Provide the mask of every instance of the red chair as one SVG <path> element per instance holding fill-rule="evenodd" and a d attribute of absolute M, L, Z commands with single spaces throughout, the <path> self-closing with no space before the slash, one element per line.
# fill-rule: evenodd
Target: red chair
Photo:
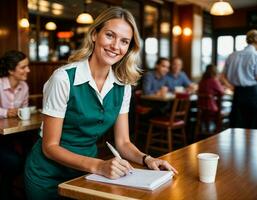
<path fill-rule="evenodd" d="M 151 149 L 157 150 L 159 151 L 168 152 L 172 151 L 173 136 L 177 136 L 182 139 L 182 140 L 185 146 L 186 144 L 186 136 L 185 129 L 188 112 L 190 104 L 189 95 L 184 93 L 179 93 L 178 95 L 177 93 L 173 103 L 171 112 L 169 116 L 167 117 L 157 117 L 150 119 L 150 125 L 147 136 L 146 150 L 145 148 L 146 153 Z M 179 131 L 177 135 L 174 130 Z M 156 131 L 154 130 L 158 128 L 160 131 Z"/>
<path fill-rule="evenodd" d="M 222 128 L 223 119 L 228 118 L 229 114 L 229 112 L 223 110 L 222 107 L 222 96 L 216 96 L 208 94 L 198 94 L 197 107 L 198 111 L 194 137 L 195 140 L 198 140 L 200 136 L 211 136 L 220 132 Z M 208 106 L 209 102 L 216 102 L 217 108 L 218 110 L 215 112 L 211 110 Z M 211 130 L 212 123 L 214 126 L 215 124 L 215 129 Z"/>

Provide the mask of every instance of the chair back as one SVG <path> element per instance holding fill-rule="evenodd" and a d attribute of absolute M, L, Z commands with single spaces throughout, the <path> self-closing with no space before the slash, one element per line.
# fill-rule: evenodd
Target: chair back
<path fill-rule="evenodd" d="M 195 130 L 195 134 L 194 139 L 196 140 L 199 136 L 200 135 L 207 135 L 209 136 L 217 133 L 220 132 L 222 124 L 222 111 L 221 113 L 222 105 L 222 96 L 213 95 L 204 93 L 198 93 L 197 108 L 198 112 L 197 114 L 197 118 Z M 211 128 L 211 122 L 214 122 L 216 127 L 214 131 L 211 131 L 210 126 Z"/>
<path fill-rule="evenodd" d="M 136 104 L 139 104 L 140 102 L 140 98 L 143 92 L 141 91 L 143 90 L 135 90 L 134 95 L 135 93 L 135 100 Z"/>
<path fill-rule="evenodd" d="M 197 106 L 199 111 L 211 111 L 220 112 L 221 110 L 221 96 L 217 96 L 210 94 L 202 93 L 198 93 L 198 97 Z"/>
<path fill-rule="evenodd" d="M 179 93 L 178 95 L 177 93 L 173 103 L 170 119 L 171 124 L 176 123 L 174 122 L 182 121 L 186 122 L 189 108 L 190 107 L 190 103 L 189 94 L 183 93 Z"/>

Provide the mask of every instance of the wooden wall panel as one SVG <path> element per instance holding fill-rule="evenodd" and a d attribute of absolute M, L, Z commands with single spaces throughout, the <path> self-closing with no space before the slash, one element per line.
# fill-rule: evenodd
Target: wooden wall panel
<path fill-rule="evenodd" d="M 0 3 L 0 56 L 4 54 L 6 51 L 11 50 L 20 50 L 28 55 L 28 33 L 29 29 L 21 29 L 18 25 L 19 20 L 23 17 L 27 17 L 28 15 L 27 0 L 1 0 Z"/>
<path fill-rule="evenodd" d="M 17 5 L 16 0 L 9 0 L 7 1 L 0 1 L 0 55 L 2 56 L 7 50 L 16 49 L 17 47 Z"/>
<path fill-rule="evenodd" d="M 30 94 L 42 94 L 43 90 L 44 83 L 48 80 L 54 71 L 55 70 L 59 67 L 63 66 L 66 63 L 62 62 L 34 62 L 30 63 L 30 71 L 27 82 L 28 82 Z"/>
<path fill-rule="evenodd" d="M 22 28 L 18 25 L 17 29 L 18 43 L 18 50 L 19 50 L 23 52 L 27 55 L 29 55 L 29 28 Z M 17 21 L 19 25 L 19 21 L 23 18 L 25 18 L 29 19 L 28 8 L 28 4 L 27 0 L 17 0 L 18 5 L 17 16 Z"/>
<path fill-rule="evenodd" d="M 191 55 L 192 47 L 192 36 L 185 36 L 182 34 L 179 39 L 178 57 L 179 55 L 182 59 L 183 61 L 183 69 L 190 78 L 191 78 L 191 68 L 192 62 L 191 64 L 192 53 Z M 193 5 L 188 5 L 184 6 L 180 6 L 179 9 L 179 17 L 180 25 L 182 28 L 183 29 L 185 27 L 193 28 Z"/>
<path fill-rule="evenodd" d="M 256 7 L 245 8 L 239 9 L 234 11 L 234 14 L 227 16 L 213 16 L 213 28 L 216 29 L 222 29 L 241 28 L 250 28 L 249 25 L 249 17 L 248 15 L 252 12 L 257 12 L 257 7 L 255 6 Z"/>

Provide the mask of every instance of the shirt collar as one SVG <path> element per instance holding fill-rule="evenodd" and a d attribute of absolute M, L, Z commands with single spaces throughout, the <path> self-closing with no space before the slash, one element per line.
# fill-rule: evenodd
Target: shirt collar
<path fill-rule="evenodd" d="M 88 59 L 84 60 L 83 60 L 77 63 L 78 64 L 75 75 L 74 84 L 75 85 L 79 85 L 90 81 L 94 79 L 93 78 L 91 74 L 91 71 L 89 65 Z M 119 85 L 125 85 L 119 81 L 116 77 L 114 73 L 112 68 L 110 68 L 108 75 L 106 80 L 107 80 L 111 83 L 115 83 Z"/>
<path fill-rule="evenodd" d="M 254 51 L 255 53 L 256 50 L 254 46 L 250 44 L 246 46 L 245 49 L 245 50 Z"/>
<path fill-rule="evenodd" d="M 3 89 L 6 90 L 10 90 L 11 88 L 10 82 L 8 78 L 9 77 L 5 77 L 1 80 L 3 81 Z M 15 89 L 15 91 L 21 90 L 22 88 L 21 83 L 19 83 Z"/>
<path fill-rule="evenodd" d="M 3 83 L 3 89 L 6 90 L 11 89 L 10 83 L 8 78 L 6 77 L 5 77 L 2 79 Z"/>

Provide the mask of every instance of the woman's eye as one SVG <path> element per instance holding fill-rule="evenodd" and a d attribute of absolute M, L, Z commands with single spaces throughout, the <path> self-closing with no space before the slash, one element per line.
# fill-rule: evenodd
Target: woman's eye
<path fill-rule="evenodd" d="M 123 40 L 122 43 L 124 45 L 128 45 L 129 43 L 129 41 L 125 40 Z"/>
<path fill-rule="evenodd" d="M 106 33 L 106 36 L 109 38 L 113 38 L 113 35 L 110 33 Z"/>

